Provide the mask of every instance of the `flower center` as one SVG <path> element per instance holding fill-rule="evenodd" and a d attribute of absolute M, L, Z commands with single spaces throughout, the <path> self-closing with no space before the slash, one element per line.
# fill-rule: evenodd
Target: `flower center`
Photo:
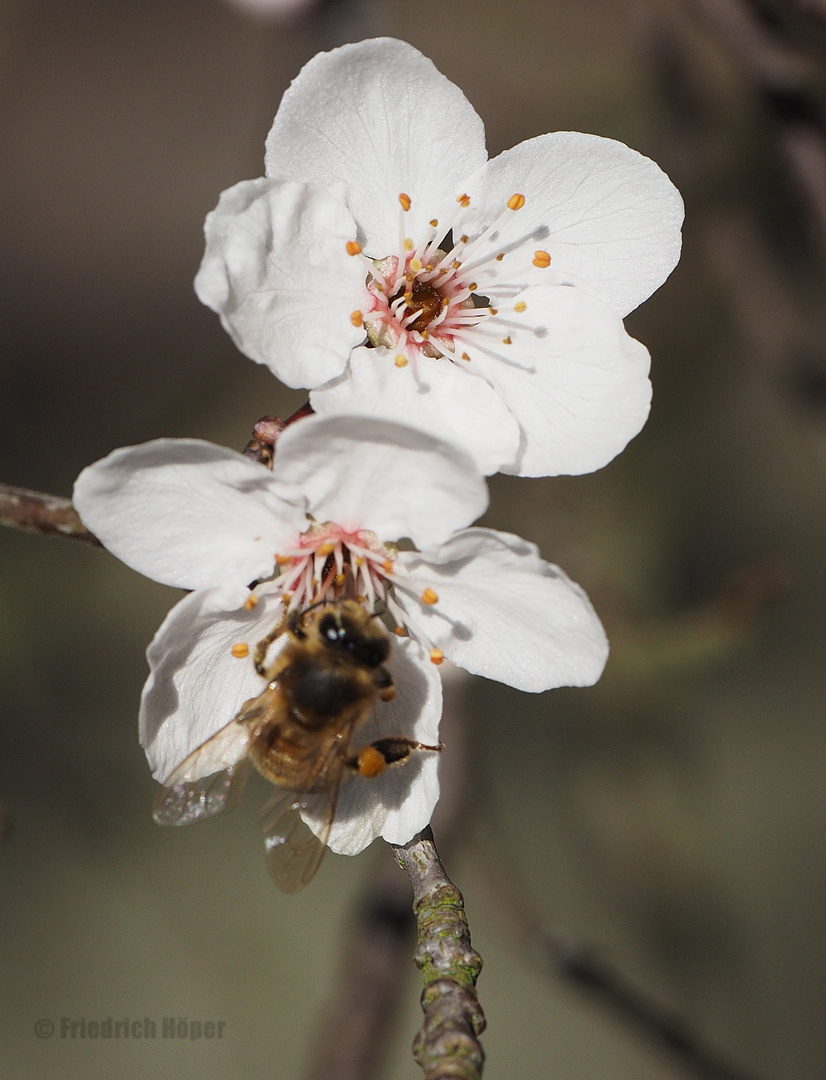
<path fill-rule="evenodd" d="M 373 262 L 367 284 L 373 307 L 363 317 L 369 341 L 375 346 L 395 350 L 397 366 L 402 366 L 417 355 L 453 358 L 456 333 L 489 312 L 475 308 L 473 294 L 474 284 L 466 281 L 458 271 L 460 264 L 453 266 L 447 261 L 448 255 L 432 239 L 417 252 L 411 241 L 404 241 L 402 254 Z"/>
<path fill-rule="evenodd" d="M 314 523 L 299 537 L 295 548 L 278 553 L 275 557 L 279 572 L 274 582 L 282 593 L 282 601 L 287 611 L 342 599 L 356 599 L 372 609 L 378 601 L 386 601 L 387 576 L 393 572 L 396 550 L 394 546 L 380 543 L 375 535 L 368 531 L 348 531 L 334 522 Z"/>
<path fill-rule="evenodd" d="M 432 321 L 441 313 L 443 297 L 437 289 L 430 283 L 416 279 L 409 285 L 403 285 L 391 299 L 390 307 L 401 298 L 405 299 L 402 320 L 409 328 L 411 332 L 421 332 L 427 329 Z M 417 316 L 410 322 L 413 315 Z"/>
<path fill-rule="evenodd" d="M 299 536 L 295 547 L 278 553 L 275 558 L 279 574 L 266 583 L 281 593 L 284 616 L 278 627 L 283 626 L 287 616 L 296 609 L 304 610 L 314 605 L 354 598 L 371 613 L 383 610 L 392 618 L 395 634 L 404 636 L 409 633 L 404 613 L 392 596 L 395 588 L 413 591 L 395 576 L 397 550 L 396 544 L 380 542 L 375 534 L 368 530 L 350 531 L 333 522 L 314 523 Z M 428 649 L 431 661 L 440 665 L 444 654 L 418 632 L 415 637 Z M 433 589 L 427 588 L 417 596 L 423 605 L 430 606 L 438 604 L 438 595 Z M 249 655 L 249 645 L 240 642 L 233 646 L 232 652 L 238 659 Z M 243 606 L 253 609 L 259 601 L 254 588 Z M 276 637 L 274 633 L 264 640 L 268 645 Z"/>
<path fill-rule="evenodd" d="M 470 206 L 470 196 L 457 196 L 457 210 L 450 221 L 430 220 L 429 233 L 415 240 L 406 235 L 407 215 L 412 205 L 409 195 L 399 194 L 401 210 L 398 253 L 377 259 L 366 256 L 356 241 L 348 242 L 347 253 L 363 258 L 367 272 L 368 306 L 351 314 L 352 325 L 364 327 L 370 344 L 394 351 L 398 368 L 419 357 L 471 360 L 465 348 L 474 342 L 474 333 L 481 324 L 499 313 L 479 293 L 475 277 L 479 272 L 497 275 L 493 270 L 510 252 L 543 232 L 536 230 L 500 251 L 493 247 L 502 218 L 524 207 L 525 196 L 513 194 L 493 221 L 475 239 L 458 232 L 461 215 Z M 533 266 L 549 267 L 550 255 L 544 251 L 534 252 Z M 498 283 L 499 292 L 515 294 L 525 287 Z M 518 313 L 524 310 L 524 304 L 513 308 Z M 512 344 L 508 337 L 501 343 Z"/>

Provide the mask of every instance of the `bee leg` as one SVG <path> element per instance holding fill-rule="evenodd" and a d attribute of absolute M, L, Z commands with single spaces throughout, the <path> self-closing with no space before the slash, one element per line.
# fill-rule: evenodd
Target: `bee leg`
<path fill-rule="evenodd" d="M 429 745 L 401 736 L 382 738 L 369 745 L 347 759 L 347 766 L 367 779 L 371 779 L 383 772 L 386 767 L 403 761 L 415 750 L 439 752 L 443 749 L 442 744 Z"/>
<path fill-rule="evenodd" d="M 386 702 L 392 701 L 396 694 L 392 676 L 385 666 L 380 666 L 372 673 L 372 681 L 379 691 L 379 697 L 381 701 Z"/>
<path fill-rule="evenodd" d="M 266 676 L 267 671 L 266 658 L 267 653 L 271 644 L 284 630 L 289 621 L 286 614 L 267 635 L 256 644 L 254 651 L 254 663 L 256 672 L 262 676 Z"/>

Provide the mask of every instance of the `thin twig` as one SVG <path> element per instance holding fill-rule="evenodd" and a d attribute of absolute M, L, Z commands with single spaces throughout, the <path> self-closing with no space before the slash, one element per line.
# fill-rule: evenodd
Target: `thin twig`
<path fill-rule="evenodd" d="M 33 491 L 0 483 L 0 524 L 25 531 L 64 536 L 80 540 L 101 547 L 100 541 L 85 527 L 70 500 L 49 494 Z"/>
<path fill-rule="evenodd" d="M 49 494 L 0 483 L 0 524 L 20 530 L 48 535 L 62 535 L 102 547 L 96 536 L 84 526 L 70 500 Z M 295 411 L 287 420 L 266 416 L 257 422 L 253 430 L 253 436 L 243 453 L 272 469 L 273 448 L 281 432 L 294 422 L 314 413 L 308 402 Z"/>
<path fill-rule="evenodd" d="M 409 875 L 413 890 L 413 906 L 417 921 L 419 942 L 414 959 L 423 975 L 425 985 L 421 1000 L 425 1022 L 414 1040 L 413 1053 L 424 1072 L 424 1080 L 480 1080 L 485 1055 L 478 1038 L 485 1026 L 485 1019 L 475 991 L 475 985 L 482 966 L 482 959 L 472 948 L 462 895 L 446 874 L 436 851 L 432 830 L 428 827 L 406 844 L 394 847 L 396 858 Z"/>

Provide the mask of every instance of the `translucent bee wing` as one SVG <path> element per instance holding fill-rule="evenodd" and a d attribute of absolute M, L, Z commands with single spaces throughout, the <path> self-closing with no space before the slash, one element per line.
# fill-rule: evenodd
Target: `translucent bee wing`
<path fill-rule="evenodd" d="M 238 805 L 251 768 L 250 760 L 245 758 L 236 765 L 193 782 L 181 782 L 168 787 L 162 787 L 157 793 L 153 809 L 153 819 L 158 825 L 177 826 L 187 825 L 235 809 Z"/>
<path fill-rule="evenodd" d="M 199 746 L 181 762 L 165 780 L 163 785 L 170 787 L 183 783 L 192 783 L 218 772 L 233 768 L 248 754 L 253 731 L 248 721 L 249 713 L 241 713 Z"/>
<path fill-rule="evenodd" d="M 284 893 L 295 893 L 305 887 L 315 875 L 327 850 L 326 843 L 332 823 L 334 811 L 334 804 L 320 836 L 316 836 L 303 820 L 300 811 L 306 804 L 301 796 L 289 792 L 265 808 L 261 821 L 268 868 L 275 883 Z"/>
<path fill-rule="evenodd" d="M 335 814 L 340 785 L 345 771 L 345 755 L 353 725 L 352 720 L 344 737 L 332 743 L 327 752 L 319 757 L 307 777 L 304 789 L 300 792 L 288 792 L 272 801 L 265 807 L 261 821 L 269 871 L 277 886 L 284 892 L 293 893 L 303 888 L 312 880 L 323 859 Z M 301 810 L 307 807 L 309 794 L 312 794 L 314 816 L 320 817 L 322 823 L 318 834 L 314 833 L 301 817 Z"/>
<path fill-rule="evenodd" d="M 163 825 L 185 825 L 237 808 L 252 764 L 247 757 L 251 736 L 251 729 L 237 717 L 189 755 L 172 773 L 156 795 L 153 811 L 154 822 Z"/>

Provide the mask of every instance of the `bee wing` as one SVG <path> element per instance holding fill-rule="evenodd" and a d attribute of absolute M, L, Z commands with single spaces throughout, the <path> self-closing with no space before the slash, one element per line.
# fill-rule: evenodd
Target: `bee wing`
<path fill-rule="evenodd" d="M 266 808 L 261 821 L 268 869 L 275 883 L 284 893 L 295 893 L 307 885 L 315 875 L 327 850 L 326 843 L 332 821 L 332 814 L 321 835 L 317 837 L 301 818 L 300 811 L 306 803 L 294 793 L 289 792 Z"/>
<path fill-rule="evenodd" d="M 335 814 L 340 785 L 345 772 L 345 761 L 352 727 L 342 739 L 333 741 L 327 753 L 320 755 L 302 792 L 287 792 L 264 807 L 261 822 L 269 871 L 276 884 L 284 893 L 296 893 L 313 879 L 323 859 Z M 321 818 L 322 825 L 318 833 L 313 832 L 301 817 L 301 811 L 310 805 L 311 799 L 313 815 Z"/>
<path fill-rule="evenodd" d="M 240 800 L 251 766 L 247 753 L 252 733 L 242 714 L 224 727 L 189 755 L 172 773 L 156 795 L 153 810 L 153 819 L 159 825 L 187 825 L 236 808 Z M 210 771 L 203 776 L 205 768 Z"/>

